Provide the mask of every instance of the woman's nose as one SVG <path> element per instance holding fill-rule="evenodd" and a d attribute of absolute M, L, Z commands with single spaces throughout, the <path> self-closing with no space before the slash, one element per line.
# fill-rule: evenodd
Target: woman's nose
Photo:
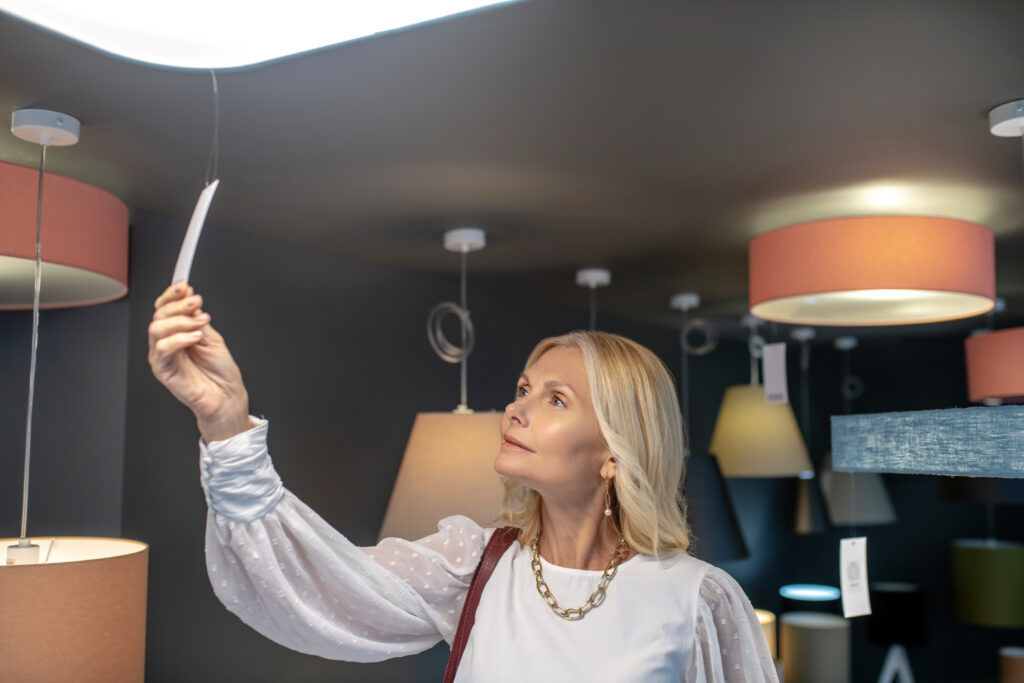
<path fill-rule="evenodd" d="M 523 399 L 515 399 L 506 406 L 505 413 L 509 420 L 521 425 L 526 424 L 526 412 Z"/>

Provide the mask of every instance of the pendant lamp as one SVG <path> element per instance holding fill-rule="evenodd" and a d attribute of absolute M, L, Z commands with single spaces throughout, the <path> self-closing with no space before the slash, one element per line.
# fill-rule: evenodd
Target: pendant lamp
<path fill-rule="evenodd" d="M 833 525 L 875 525 L 890 524 L 896 521 L 895 511 L 881 475 L 871 472 L 835 472 L 832 467 L 832 455 L 830 450 L 825 453 L 821 469 L 821 486 L 830 520 Z M 843 377 L 841 388 L 843 403 L 843 414 L 850 414 L 852 402 L 863 393 L 864 387 L 862 380 L 850 372 L 850 352 L 858 346 L 857 337 L 843 336 L 835 339 L 834 346 L 842 353 Z"/>
<path fill-rule="evenodd" d="M 709 453 L 694 453 L 690 449 L 692 438 L 689 402 L 689 356 L 709 353 L 715 347 L 714 334 L 705 332 L 705 342 L 699 346 L 690 345 L 688 337 L 693 330 L 710 330 L 709 324 L 700 319 L 689 320 L 689 311 L 699 306 L 700 298 L 696 293 L 687 292 L 674 295 L 670 301 L 671 308 L 682 311 L 683 322 L 680 334 L 681 356 L 680 400 L 687 437 L 687 453 L 684 486 L 688 522 L 696 541 L 693 554 L 700 559 L 712 563 L 749 558 L 749 551 L 742 533 L 732 497 L 724 480 L 716 457 Z M 774 621 L 771 628 L 774 634 Z"/>
<path fill-rule="evenodd" d="M 965 339 L 965 350 L 969 398 L 972 402 L 993 405 L 1024 402 L 1024 326 L 975 334 Z"/>
<path fill-rule="evenodd" d="M 834 218 L 791 225 L 762 234 L 752 239 L 749 249 L 749 296 L 751 313 L 761 318 L 784 323 L 831 326 L 869 326 L 926 323 L 965 318 L 985 313 L 992 308 L 995 292 L 994 239 L 991 229 L 975 223 L 943 217 L 895 215 Z"/>
<path fill-rule="evenodd" d="M 23 479 L 21 538 L 0 540 L 4 560 L 0 572 L 0 679 L 18 681 L 130 683 L 143 681 L 146 610 L 147 545 L 131 540 L 89 538 L 28 538 L 27 525 L 33 413 L 40 309 L 44 300 L 50 305 L 83 305 L 124 295 L 123 287 L 89 290 L 88 295 L 68 299 L 58 286 L 56 296 L 44 295 L 51 288 L 47 276 L 64 271 L 44 268 L 43 254 L 68 254 L 68 245 L 48 245 L 70 238 L 70 252 L 85 249 L 80 259 L 61 264 L 69 270 L 99 268 L 98 282 L 105 278 L 103 267 L 112 265 L 94 251 L 78 246 L 94 237 L 101 241 L 124 228 L 124 240 L 117 250 L 126 267 L 127 241 L 127 209 L 107 194 L 72 183 L 60 182 L 45 173 L 47 147 L 76 144 L 80 127 L 77 119 L 61 113 L 39 110 L 22 110 L 14 113 L 12 130 L 18 137 L 40 144 L 41 152 L 36 187 L 26 193 L 19 170 L 6 177 L 17 179 L 11 186 L 0 180 L 0 206 L 22 206 L 26 196 L 35 196 L 35 212 L 13 211 L 0 234 L 0 251 L 16 244 L 15 257 L 26 259 L 22 236 L 29 235 L 34 263 L 30 303 L 33 319 Z M 85 231 L 101 226 L 99 233 L 76 234 L 76 225 Z M 23 294 L 16 289 L 7 301 L 17 301 Z M 80 215 L 73 207 L 89 198 Z M 6 166 L 0 174 L 13 172 Z M 74 219 L 70 230 L 66 220 Z"/>
<path fill-rule="evenodd" d="M 500 513 L 504 488 L 492 465 L 500 447 L 501 412 L 474 413 L 467 404 L 467 361 L 476 340 L 467 304 L 466 267 L 467 254 L 485 247 L 485 232 L 474 227 L 447 231 L 444 236 L 445 249 L 461 254 L 461 304 L 446 302 L 434 307 L 428 321 L 428 338 L 436 353 L 445 361 L 460 364 L 461 390 L 459 405 L 451 413 L 420 413 L 416 417 L 390 499 L 379 537 L 395 537 L 414 540 L 436 532 L 436 523 L 444 517 L 457 514 L 468 516 L 482 526 L 492 525 Z M 455 315 L 461 322 L 461 345 L 453 344 L 444 335 L 440 325 L 445 315 Z"/>
<path fill-rule="evenodd" d="M 40 294 L 40 309 L 62 308 L 97 304 L 121 298 L 127 293 L 128 259 L 128 210 L 124 203 L 105 191 L 76 180 L 44 172 L 46 192 L 41 195 L 41 277 L 47 284 Z M 0 216 L 4 222 L 0 234 L 0 310 L 32 309 L 34 297 L 37 196 L 39 170 L 0 161 Z M 42 169 L 47 148 L 76 144 L 81 126 L 73 116 L 43 110 L 30 109 L 13 112 L 12 131 L 19 138 L 41 145 Z"/>
<path fill-rule="evenodd" d="M 751 356 L 751 384 L 731 386 L 726 389 L 715 425 L 709 449 L 717 457 L 724 477 L 793 477 L 812 473 L 812 464 L 791 407 L 789 403 L 770 403 L 766 401 L 764 387 L 759 384 L 758 361 L 764 341 L 755 331 L 756 322 L 748 318 L 745 322 L 751 329 L 748 345 Z"/>

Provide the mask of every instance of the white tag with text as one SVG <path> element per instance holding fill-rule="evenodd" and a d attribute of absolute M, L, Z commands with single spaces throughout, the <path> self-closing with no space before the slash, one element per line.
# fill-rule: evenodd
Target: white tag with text
<path fill-rule="evenodd" d="M 782 343 L 764 344 L 763 351 L 763 366 L 764 384 L 766 401 L 770 403 L 788 403 L 788 396 L 786 370 L 786 344 Z"/>
<path fill-rule="evenodd" d="M 871 614 L 866 555 L 866 537 L 841 539 L 840 551 L 840 580 L 843 610 L 846 618 Z"/>

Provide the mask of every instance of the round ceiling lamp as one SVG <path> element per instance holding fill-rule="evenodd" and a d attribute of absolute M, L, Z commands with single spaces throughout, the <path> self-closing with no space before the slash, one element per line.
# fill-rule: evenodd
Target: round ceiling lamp
<path fill-rule="evenodd" d="M 993 308 L 995 296 L 994 236 L 989 228 L 969 221 L 937 217 L 889 215 L 839 218 L 801 223 L 758 235 L 751 241 L 749 251 L 749 289 L 751 313 L 759 318 L 791 324 L 838 326 L 873 326 L 927 323 L 958 319 L 982 314 Z"/>
<path fill-rule="evenodd" d="M 29 109 L 16 111 L 12 118 L 12 132 L 20 138 L 43 146 L 40 168 L 30 168 L 0 161 L 0 212 L 4 227 L 0 232 L 0 310 L 29 309 L 33 307 L 35 267 L 37 203 L 41 203 L 41 234 L 42 280 L 46 283 L 40 292 L 40 308 L 58 308 L 90 305 L 118 299 L 127 293 L 128 259 L 128 210 L 123 202 L 103 190 L 75 180 L 44 172 L 46 147 L 72 145 L 78 141 L 79 122 L 73 117 L 55 112 Z M 40 173 L 44 190 L 40 192 Z"/>
<path fill-rule="evenodd" d="M 965 339 L 965 349 L 969 397 L 972 402 L 998 406 L 1003 403 L 1024 403 L 1024 327 L 1015 327 L 973 335 Z"/>

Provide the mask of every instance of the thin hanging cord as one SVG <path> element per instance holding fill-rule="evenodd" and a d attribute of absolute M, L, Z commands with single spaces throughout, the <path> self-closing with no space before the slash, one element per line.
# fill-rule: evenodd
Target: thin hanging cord
<path fill-rule="evenodd" d="M 850 537 L 856 537 L 857 533 L 857 521 L 855 505 L 856 497 L 855 488 L 856 476 L 853 472 L 849 473 L 850 489 Z M 842 352 L 842 363 L 844 380 L 851 375 L 851 357 L 850 350 L 844 349 Z M 842 391 L 843 403 L 843 414 L 847 415 L 851 413 L 851 406 L 852 400 L 844 386 Z"/>
<path fill-rule="evenodd" d="M 592 331 L 596 330 L 597 308 L 597 290 L 596 286 L 590 286 L 590 306 L 589 329 Z"/>
<path fill-rule="evenodd" d="M 688 312 L 684 309 L 682 313 L 682 327 L 680 335 L 681 361 L 681 388 L 682 410 L 684 422 L 684 428 L 688 436 L 690 426 L 689 403 L 689 392 L 688 353 L 686 347 L 686 340 L 685 336 L 689 320 Z M 689 444 L 687 444 L 687 450 L 689 450 Z"/>
<path fill-rule="evenodd" d="M 213 130 L 210 150 L 206 167 L 205 181 L 207 186 L 214 180 L 218 178 L 219 154 L 219 95 L 217 81 L 215 73 L 211 68 L 210 73 L 212 81 L 213 103 L 213 111 L 214 115 L 213 126 Z"/>
<path fill-rule="evenodd" d="M 464 248 L 461 253 L 460 298 L 460 304 L 463 312 L 468 316 L 467 283 L 467 250 Z M 468 409 L 467 388 L 467 373 L 468 353 L 462 357 L 460 364 L 461 386 L 460 396 L 461 400 L 460 405 Z M 461 334 L 461 340 L 462 348 L 466 350 L 468 343 L 468 334 L 465 316 L 460 316 Z"/>
<path fill-rule="evenodd" d="M 21 541 L 25 541 L 27 534 L 27 522 L 32 426 L 32 420 L 34 404 L 34 394 L 37 357 L 40 300 L 41 280 L 41 216 L 46 152 L 48 144 L 44 143 L 41 147 L 37 195 L 36 228 L 36 252 L 34 286 L 32 339 L 26 426 L 22 514 L 20 535 Z"/>

